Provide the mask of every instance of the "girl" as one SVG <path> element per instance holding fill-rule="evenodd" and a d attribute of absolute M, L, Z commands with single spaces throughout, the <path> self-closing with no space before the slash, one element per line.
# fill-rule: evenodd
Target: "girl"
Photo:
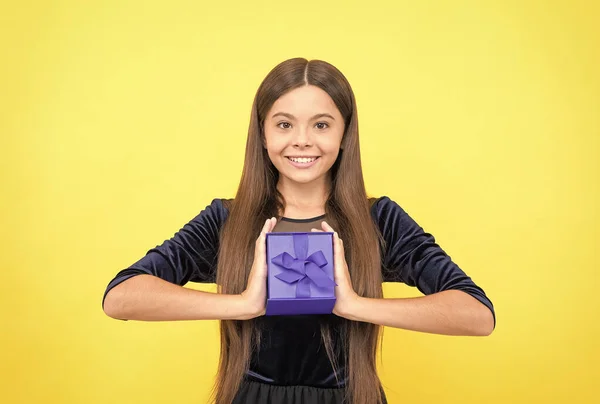
<path fill-rule="evenodd" d="M 356 102 L 350 84 L 339 70 L 324 61 L 296 58 L 282 62 L 269 73 L 260 86 L 253 102 L 242 177 L 235 199 L 216 199 L 170 239 L 153 249 L 132 266 L 119 272 L 106 288 L 102 307 L 109 317 L 144 321 L 220 319 L 221 353 L 212 399 L 218 404 L 386 403 L 385 395 L 376 372 L 376 359 L 383 325 L 417 331 L 453 335 L 489 335 L 495 327 L 494 307 L 486 295 L 400 206 L 387 197 L 368 198 L 364 187 L 360 158 Z M 265 316 L 266 274 L 265 234 L 272 231 L 334 231 L 336 302 L 332 315 L 296 316 Z M 404 299 L 383 299 L 382 281 L 414 285 L 426 296 Z M 182 287 L 188 282 L 216 282 L 219 292 L 215 294 Z"/>

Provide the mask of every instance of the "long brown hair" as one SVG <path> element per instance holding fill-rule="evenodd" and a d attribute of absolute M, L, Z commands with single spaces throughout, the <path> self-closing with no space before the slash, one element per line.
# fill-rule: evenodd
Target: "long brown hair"
<path fill-rule="evenodd" d="M 285 210 L 285 200 L 277 188 L 279 173 L 270 160 L 264 145 L 263 124 L 267 113 L 277 99 L 289 91 L 304 85 L 318 86 L 329 94 L 346 122 L 339 155 L 331 170 L 331 190 L 324 209 L 329 223 L 344 241 L 344 247 L 353 287 L 359 297 L 382 298 L 381 255 L 382 237 L 370 214 L 370 208 L 364 184 L 360 155 L 356 101 L 350 85 L 342 73 L 332 65 L 324 61 L 295 58 L 284 61 L 272 69 L 260 85 L 253 101 L 242 176 L 235 198 L 229 201 L 229 215 L 222 229 L 216 279 L 219 293 L 238 294 L 245 290 L 253 260 L 255 241 L 266 219 L 274 216 L 280 219 Z M 344 355 L 347 365 L 347 401 L 351 403 L 378 403 L 382 401 L 381 386 L 376 369 L 376 360 L 381 338 L 381 327 L 370 323 L 344 320 L 340 332 L 345 348 Z M 260 331 L 255 320 L 222 320 L 220 324 L 221 338 L 221 353 L 212 399 L 218 404 L 231 404 L 249 365 L 252 352 L 260 343 Z M 328 357 L 336 370 L 330 331 L 328 325 L 322 325 L 321 332 Z"/>

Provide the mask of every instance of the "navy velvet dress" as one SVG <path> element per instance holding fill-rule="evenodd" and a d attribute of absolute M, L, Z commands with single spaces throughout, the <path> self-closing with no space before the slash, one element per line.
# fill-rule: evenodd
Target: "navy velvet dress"
<path fill-rule="evenodd" d="M 311 316 L 265 316 L 255 319 L 262 331 L 260 349 L 252 355 L 250 366 L 235 399 L 234 404 L 268 403 L 277 404 L 337 404 L 343 402 L 346 382 L 346 370 L 342 349 L 344 343 L 336 332 L 331 333 L 333 345 L 336 349 L 337 379 L 321 339 L 321 324 L 326 323 L 334 330 L 339 330 L 345 320 L 332 314 Z M 396 203 L 386 196 L 371 200 L 371 215 L 385 239 L 386 247 L 382 257 L 382 277 L 384 282 L 401 282 L 414 287 L 426 295 L 450 289 L 456 289 L 468 293 L 490 309 L 495 319 L 493 304 L 482 289 L 454 263 L 436 242 L 433 236 L 425 231 Z M 151 274 L 172 283 L 183 286 L 188 282 L 214 283 L 216 279 L 217 252 L 219 247 L 219 232 L 228 215 L 228 211 L 222 199 L 215 200 L 170 239 L 153 249 L 137 262 L 119 272 L 107 287 L 102 301 L 111 288 L 129 278 L 141 274 Z M 314 218 L 302 219 L 282 218 L 274 228 L 273 232 L 308 231 L 312 228 L 320 228 L 320 222 L 327 219 L 325 215 Z"/>

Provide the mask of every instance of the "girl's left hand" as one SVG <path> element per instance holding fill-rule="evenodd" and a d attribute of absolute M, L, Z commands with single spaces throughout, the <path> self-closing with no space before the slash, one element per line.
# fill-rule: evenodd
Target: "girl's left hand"
<path fill-rule="evenodd" d="M 333 313 L 341 317 L 347 317 L 353 304 L 357 301 L 359 297 L 355 292 L 352 285 L 343 247 L 343 242 L 333 228 L 324 221 L 321 224 L 323 230 L 315 229 L 310 230 L 314 232 L 333 232 L 334 260 L 334 280 L 337 284 L 336 289 L 336 303 L 333 309 Z"/>

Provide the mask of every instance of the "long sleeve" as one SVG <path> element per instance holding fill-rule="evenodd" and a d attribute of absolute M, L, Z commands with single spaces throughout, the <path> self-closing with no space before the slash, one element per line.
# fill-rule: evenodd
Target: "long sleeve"
<path fill-rule="evenodd" d="M 104 293 L 102 301 L 102 307 L 108 292 L 117 285 L 134 276 L 142 274 L 149 274 L 178 285 L 183 286 L 189 281 L 201 283 L 214 283 L 216 279 L 217 254 L 219 247 L 219 232 L 228 214 L 221 199 L 213 199 L 210 205 L 200 212 L 196 217 L 186 224 L 171 238 L 147 252 L 145 256 L 127 268 L 120 271 L 109 283 Z"/>
<path fill-rule="evenodd" d="M 494 317 L 494 329 L 496 321 L 495 311 L 492 302 L 486 295 L 483 289 L 477 285 L 473 281 L 451 258 L 436 242 L 433 235 L 424 231 L 398 204 L 389 198 L 384 196 L 378 199 L 372 208 L 372 214 L 378 224 L 386 243 L 385 250 L 383 254 L 383 281 L 388 282 L 402 282 L 410 286 L 417 287 L 420 292 L 426 295 L 453 289 L 460 290 L 474 297 L 490 309 Z"/>

